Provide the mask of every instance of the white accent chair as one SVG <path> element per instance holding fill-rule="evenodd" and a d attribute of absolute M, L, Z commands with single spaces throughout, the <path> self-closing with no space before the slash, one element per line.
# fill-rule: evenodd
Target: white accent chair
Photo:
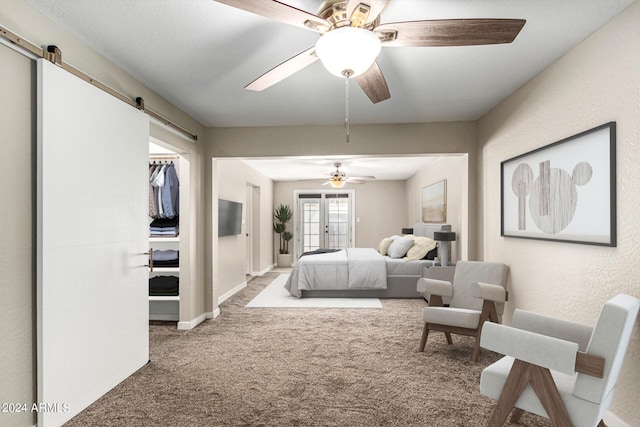
<path fill-rule="evenodd" d="M 429 295 L 429 306 L 424 308 L 422 312 L 424 327 L 419 352 L 424 350 L 430 330 L 444 332 L 448 344 L 452 344 L 451 333 L 476 337 L 472 360 L 476 363 L 480 350 L 480 336 L 484 321 L 499 322 L 507 296 L 506 288 L 507 282 L 508 266 L 502 263 L 492 262 L 460 261 L 456 264 L 453 282 L 428 278 L 422 278 L 418 280 L 418 291 Z M 443 307 L 443 298 L 450 298 L 449 307 Z"/>
<path fill-rule="evenodd" d="M 580 324 L 556 319 L 520 310 L 515 310 L 512 327 L 486 323 L 483 328 L 481 346 L 506 356 L 484 369 L 481 375 L 480 390 L 482 394 L 498 400 L 489 422 L 489 426 L 502 426 L 513 409 L 511 422 L 518 422 L 524 410 L 550 419 L 555 426 L 604 426 L 603 418 L 612 401 L 614 388 L 620 372 L 640 306 L 640 300 L 628 295 L 620 294 L 606 302 L 594 328 Z"/>

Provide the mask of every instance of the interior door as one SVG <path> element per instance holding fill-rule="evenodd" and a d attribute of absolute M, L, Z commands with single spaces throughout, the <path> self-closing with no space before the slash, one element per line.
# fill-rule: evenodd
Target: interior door
<path fill-rule="evenodd" d="M 145 364 L 148 360 L 148 282 L 146 269 L 148 238 L 147 214 L 148 204 L 148 185 L 147 164 L 149 133 L 148 116 L 45 60 L 38 60 L 37 241 L 37 385 L 38 402 L 49 406 L 38 413 L 38 426 L 60 426 Z"/>

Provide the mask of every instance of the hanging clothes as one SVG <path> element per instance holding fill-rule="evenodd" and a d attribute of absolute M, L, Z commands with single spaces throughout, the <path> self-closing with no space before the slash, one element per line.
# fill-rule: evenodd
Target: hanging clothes
<path fill-rule="evenodd" d="M 162 187 L 164 186 L 165 172 L 166 165 L 162 163 L 157 169 L 157 173 L 155 173 L 153 179 L 151 183 L 154 188 L 157 205 L 158 215 L 159 218 L 163 218 L 165 217 L 162 203 L 161 198 Z"/>
<path fill-rule="evenodd" d="M 169 164 L 165 163 L 155 164 L 155 162 L 149 166 L 149 216 L 154 219 L 163 218 L 171 219 L 179 215 L 179 181 L 177 172 L 173 162 Z"/>
<path fill-rule="evenodd" d="M 177 174 L 174 164 L 168 164 L 165 170 L 165 175 L 164 184 L 161 190 L 161 203 L 165 218 L 171 218 L 178 216 L 179 206 L 179 183 Z"/>
<path fill-rule="evenodd" d="M 149 216 L 152 218 L 156 218 L 158 215 L 157 209 L 157 205 L 154 188 L 151 183 L 152 177 L 157 167 L 157 163 L 156 165 L 155 162 L 149 165 Z"/>

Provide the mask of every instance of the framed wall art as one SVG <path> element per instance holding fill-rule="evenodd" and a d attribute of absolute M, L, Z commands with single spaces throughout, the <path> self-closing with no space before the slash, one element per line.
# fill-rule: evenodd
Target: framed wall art
<path fill-rule="evenodd" d="M 610 122 L 502 162 L 501 167 L 501 236 L 550 240 L 608 246 L 616 246 L 616 122 Z"/>
<path fill-rule="evenodd" d="M 446 222 L 446 179 L 445 179 L 422 188 L 422 222 Z"/>

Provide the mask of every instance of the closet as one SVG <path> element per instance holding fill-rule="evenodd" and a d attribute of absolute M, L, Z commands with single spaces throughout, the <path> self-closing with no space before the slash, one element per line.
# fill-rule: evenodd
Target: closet
<path fill-rule="evenodd" d="M 149 143 L 149 253 L 149 320 L 180 321 L 180 300 L 184 286 L 181 280 L 181 265 L 184 261 L 180 249 L 181 244 L 180 227 L 180 156 L 153 143 Z"/>

